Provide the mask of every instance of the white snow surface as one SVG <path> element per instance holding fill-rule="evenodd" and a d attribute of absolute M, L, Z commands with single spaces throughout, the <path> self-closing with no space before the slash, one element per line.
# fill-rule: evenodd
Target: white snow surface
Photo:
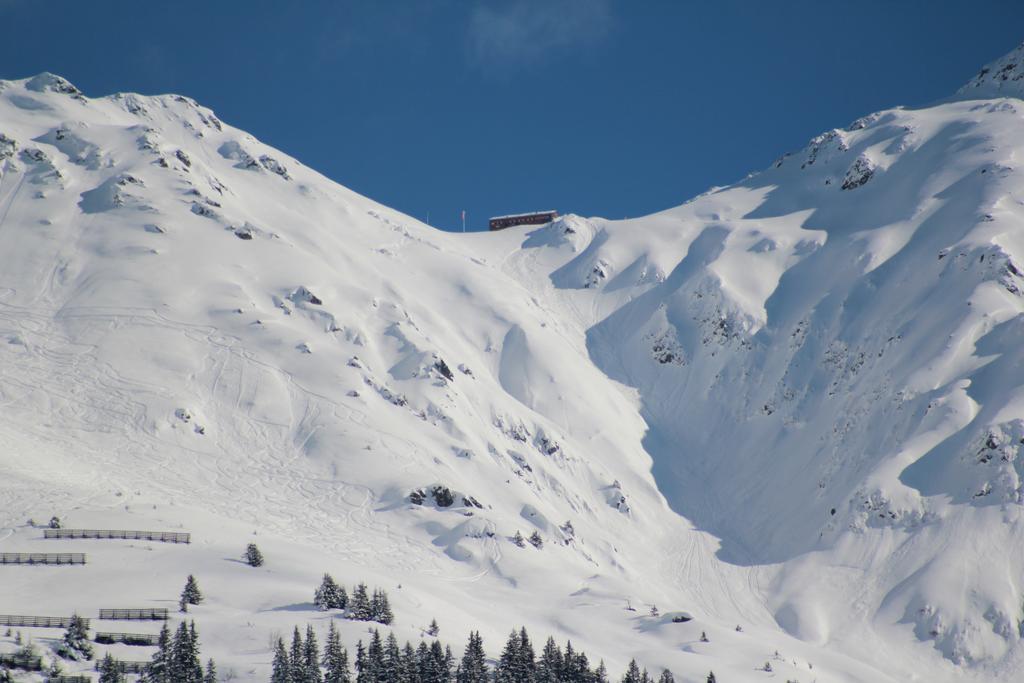
<path fill-rule="evenodd" d="M 174 606 L 186 574 L 195 574 L 209 600 L 193 609 L 206 655 L 243 680 L 268 680 L 272 637 L 310 622 L 322 633 L 335 618 L 350 648 L 367 627 L 312 608 L 312 592 L 325 570 L 347 586 L 362 580 L 390 591 L 400 640 L 418 639 L 433 616 L 457 653 L 470 629 L 480 629 L 490 656 L 497 656 L 510 628 L 525 624 L 534 638 L 568 639 L 618 676 L 630 658 L 693 682 L 714 670 L 720 681 L 1012 681 L 1024 663 L 1021 628 L 1024 582 L 1020 451 L 1024 440 L 1024 180 L 1015 166 L 1024 150 L 1024 103 L 1016 90 L 974 87 L 931 107 L 882 111 L 822 135 L 760 173 L 658 214 L 622 222 L 568 215 L 546 226 L 467 235 L 440 232 L 345 189 L 216 117 L 187 97 L 124 95 L 92 99 L 60 77 L 47 74 L 0 85 L 0 552 L 87 552 L 85 567 L 0 566 L 0 613 L 93 616 L 99 607 Z M 188 530 L 189 546 L 133 541 L 43 540 L 38 524 L 57 514 L 69 527 Z M 412 504 L 409 493 L 439 485 L 452 489 L 455 505 Z M 268 562 L 257 570 L 238 561 L 248 542 L 257 542 Z M 542 549 L 511 543 L 516 531 L 543 535 Z M 150 650 L 117 646 L 120 657 L 147 658 Z M 56 631 L 22 629 L 44 647 Z"/>

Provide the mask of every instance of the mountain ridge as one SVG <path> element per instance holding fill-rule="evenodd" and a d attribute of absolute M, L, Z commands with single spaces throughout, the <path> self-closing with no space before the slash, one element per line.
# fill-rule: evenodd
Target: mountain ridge
<path fill-rule="evenodd" d="M 619 664 L 634 655 L 697 679 L 710 667 L 740 677 L 775 648 L 787 653 L 775 670 L 829 680 L 995 678 L 1009 681 L 1021 659 L 1019 612 L 1024 601 L 1013 552 L 1020 547 L 1021 358 L 1014 341 L 1024 311 L 1020 187 L 1013 164 L 1023 106 L 1016 98 L 959 99 L 922 108 L 884 110 L 822 135 L 759 173 L 652 216 L 623 221 L 567 216 L 547 226 L 471 235 L 443 234 L 331 182 L 181 96 L 116 95 L 92 100 L 59 76 L 0 82 L 0 311 L 4 468 L 21 489 L 0 512 L 13 542 L 31 545 L 22 519 L 66 507 L 83 516 L 149 509 L 257 528 L 289 551 L 372 571 L 419 594 L 395 600 L 400 620 L 436 591 L 459 623 L 504 633 L 489 605 L 516 604 L 522 620 L 574 636 Z M 628 601 L 684 607 L 713 637 L 705 655 L 667 621 L 619 613 Z M 322 569 L 281 569 L 268 614 L 285 604 L 302 577 Z M 224 658 L 260 668 L 232 645 L 230 618 L 213 616 Z M 543 535 L 544 549 L 517 548 L 510 540 L 519 529 Z M 607 634 L 591 633 L 595 618 L 609 624 Z M 748 643 L 729 633 L 742 620 Z"/>

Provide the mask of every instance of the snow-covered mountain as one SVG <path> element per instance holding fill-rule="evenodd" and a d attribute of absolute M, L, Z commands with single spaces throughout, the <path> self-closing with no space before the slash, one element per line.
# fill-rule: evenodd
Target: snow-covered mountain
<path fill-rule="evenodd" d="M 0 551 L 83 549 L 93 558 L 86 567 L 0 567 L 0 613 L 50 614 L 173 603 L 186 573 L 196 573 L 210 599 L 194 612 L 209 652 L 245 680 L 267 679 L 272 633 L 331 618 L 308 605 L 322 572 L 389 587 L 400 639 L 416 638 L 434 616 L 453 647 L 478 628 L 494 657 L 512 626 L 569 639 L 619 673 L 631 657 L 685 680 L 753 680 L 769 676 L 818 681 L 1011 680 L 1024 661 L 1021 448 L 1024 443 L 1024 180 L 1014 166 L 1024 150 L 1024 46 L 989 67 L 951 98 L 928 107 L 882 111 L 821 135 L 760 173 L 661 213 L 625 222 L 567 216 L 547 226 L 468 235 L 443 233 L 353 193 L 227 124 L 187 97 L 125 94 L 93 99 L 50 73 L 0 87 Z M 45 541 L 25 520 L 54 514 L 76 527 L 188 529 L 196 539 L 189 548 L 93 541 Z M 268 559 L 259 571 L 231 561 L 255 539 Z M 516 532 L 541 536 L 542 548 L 514 543 Z M 352 641 L 366 630 L 346 623 Z"/>

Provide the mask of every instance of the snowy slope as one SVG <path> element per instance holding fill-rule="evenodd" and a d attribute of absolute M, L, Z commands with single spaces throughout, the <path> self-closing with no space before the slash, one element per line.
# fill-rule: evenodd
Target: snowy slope
<path fill-rule="evenodd" d="M 1020 187 L 1013 159 L 1024 145 L 1021 93 L 987 76 L 1019 61 L 1019 48 L 948 100 L 927 108 L 883 111 L 822 135 L 757 175 L 659 214 L 624 222 L 568 216 L 548 226 L 474 235 L 445 234 L 342 188 L 180 96 L 87 98 L 58 76 L 0 82 L 0 528 L 2 551 L 85 550 L 93 560 L 83 568 L 3 567 L 0 612 L 47 614 L 174 602 L 185 574 L 196 573 L 211 599 L 195 612 L 208 652 L 248 681 L 266 679 L 271 633 L 328 619 L 308 605 L 320 573 L 383 585 L 393 594 L 399 638 L 415 638 L 434 615 L 453 646 L 479 627 L 493 656 L 512 625 L 572 641 L 619 673 L 634 655 L 655 671 L 667 665 L 682 679 L 755 680 L 769 658 L 777 675 L 803 681 L 1011 679 L 1021 663 L 1020 476 L 1017 453 L 1024 440 L 1024 373 L 1019 350 L 1024 264 Z M 73 526 L 188 528 L 197 538 L 189 548 L 92 541 L 46 542 L 24 521 L 54 514 Z M 269 561 L 258 571 L 233 561 L 254 535 Z M 543 535 L 543 549 L 512 543 L 516 531 Z M 429 493 L 437 485 L 451 489 L 455 503 L 443 508 Z M 673 625 L 670 610 L 686 610 L 695 620 Z M 346 623 L 350 643 L 366 631 Z"/>

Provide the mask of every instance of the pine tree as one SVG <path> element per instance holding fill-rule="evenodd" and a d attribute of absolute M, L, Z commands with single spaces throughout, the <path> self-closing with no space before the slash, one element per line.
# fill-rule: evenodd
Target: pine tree
<path fill-rule="evenodd" d="M 564 655 L 562 659 L 559 674 L 560 680 L 571 681 L 576 681 L 578 663 L 576 654 L 571 644 L 571 641 L 567 641 Z"/>
<path fill-rule="evenodd" d="M 188 605 L 199 605 L 203 600 L 203 596 L 193 575 L 189 575 L 181 595 L 181 600 Z"/>
<path fill-rule="evenodd" d="M 606 667 L 602 659 L 597 669 L 595 670 L 593 679 L 594 683 L 609 683 Z"/>
<path fill-rule="evenodd" d="M 245 555 L 245 559 L 248 564 L 253 567 L 259 567 L 263 565 L 264 559 L 258 547 L 253 543 L 249 543 L 246 549 Z"/>
<path fill-rule="evenodd" d="M 371 605 L 366 586 L 364 583 L 359 583 L 354 590 L 350 607 L 350 619 L 361 621 L 366 621 L 370 620 L 372 616 Z"/>
<path fill-rule="evenodd" d="M 632 659 L 629 664 L 626 672 L 622 679 L 622 683 L 642 683 L 643 679 L 639 666 L 634 658 Z"/>
<path fill-rule="evenodd" d="M 54 681 L 62 675 L 63 671 L 62 667 L 58 659 L 54 659 L 46 673 L 45 678 L 46 681 Z"/>
<path fill-rule="evenodd" d="M 534 650 L 527 633 L 525 627 L 521 627 L 519 636 L 519 647 L 517 663 L 517 671 L 522 680 L 527 681 L 532 681 L 535 675 L 536 669 L 535 655 Z"/>
<path fill-rule="evenodd" d="M 325 573 L 320 585 L 316 590 L 314 596 L 314 604 L 318 609 L 323 610 L 335 609 L 339 608 L 343 609 L 345 606 L 342 602 L 341 595 L 345 589 L 340 589 L 331 575 Z"/>
<path fill-rule="evenodd" d="M 539 549 L 543 547 L 543 540 L 538 531 L 535 530 L 529 537 L 529 541 L 534 547 Z"/>
<path fill-rule="evenodd" d="M 430 650 L 426 643 L 421 640 L 416 650 L 416 668 L 418 680 L 422 683 L 427 683 L 432 680 L 433 676 L 432 663 Z"/>
<path fill-rule="evenodd" d="M 520 531 L 518 529 L 512 539 L 512 542 L 516 545 L 520 547 L 525 547 L 525 540 Z"/>
<path fill-rule="evenodd" d="M 707 683 L 717 683 L 717 680 L 713 671 L 710 671 L 707 677 L 706 682 Z"/>
<path fill-rule="evenodd" d="M 301 634 L 297 626 L 295 625 L 291 642 L 289 658 L 290 683 L 307 683 L 306 663 L 304 646 Z"/>
<path fill-rule="evenodd" d="M 430 645 L 428 649 L 426 673 L 422 680 L 422 683 L 448 683 L 451 679 L 451 660 L 450 653 L 446 653 L 442 647 L 439 641 L 435 640 Z"/>
<path fill-rule="evenodd" d="M 585 653 L 581 652 L 574 657 L 574 665 L 572 669 L 574 678 L 570 679 L 586 683 L 593 683 L 595 674 L 591 671 L 588 657 Z"/>
<path fill-rule="evenodd" d="M 388 634 L 383 650 L 382 655 L 380 674 L 383 681 L 399 681 L 401 672 L 401 653 L 397 639 L 393 632 Z"/>
<path fill-rule="evenodd" d="M 426 631 L 427 635 L 433 637 L 437 637 L 439 634 L 439 627 L 435 617 L 431 622 Z"/>
<path fill-rule="evenodd" d="M 305 683 L 323 683 L 323 678 L 319 666 L 320 655 L 318 645 L 314 631 L 311 625 L 307 625 L 306 634 L 304 645 L 304 659 Z"/>
<path fill-rule="evenodd" d="M 489 679 L 482 639 L 478 632 L 470 632 L 469 640 L 460 664 L 457 683 L 485 683 Z"/>
<path fill-rule="evenodd" d="M 389 625 L 393 623 L 394 619 L 394 615 L 392 611 L 387 593 L 381 589 L 380 593 L 379 602 L 377 610 L 376 621 L 382 624 Z"/>
<path fill-rule="evenodd" d="M 370 683 L 375 680 L 370 677 L 370 673 L 365 649 L 361 640 L 358 640 L 356 648 L 356 656 L 355 660 L 356 678 L 356 683 Z"/>
<path fill-rule="evenodd" d="M 168 661 L 168 680 L 174 683 L 201 683 L 202 677 L 202 668 L 198 654 L 198 641 L 193 622 L 191 631 L 185 621 L 181 621 L 170 644 L 170 655 Z"/>
<path fill-rule="evenodd" d="M 537 671 L 535 680 L 539 683 L 557 683 L 563 679 L 563 671 L 566 667 L 563 661 L 562 653 L 558 647 L 553 637 L 549 636 L 542 651 L 541 655 L 537 663 Z M 563 680 L 570 680 L 566 675 Z M 566 658 L 568 660 L 568 652 Z"/>
<path fill-rule="evenodd" d="M 150 662 L 146 668 L 144 676 L 147 683 L 170 683 L 169 672 L 172 639 L 168 624 L 165 621 L 159 635 L 157 645 L 157 649 L 152 656 Z"/>
<path fill-rule="evenodd" d="M 125 677 L 119 662 L 108 652 L 101 661 L 99 668 L 99 683 L 125 683 Z"/>
<path fill-rule="evenodd" d="M 214 661 L 211 657 L 207 663 L 206 671 L 203 678 L 203 683 L 217 683 L 217 675 L 216 666 Z"/>
<path fill-rule="evenodd" d="M 402 651 L 400 669 L 400 675 L 402 683 L 421 683 L 418 670 L 416 653 L 411 644 L 407 641 Z"/>
<path fill-rule="evenodd" d="M 347 652 L 341 643 L 338 632 L 332 620 L 329 630 L 323 654 L 322 664 L 325 670 L 324 683 L 350 683 L 350 677 Z"/>
<path fill-rule="evenodd" d="M 272 670 L 271 683 L 291 683 L 290 664 L 285 644 L 282 638 L 278 638 L 273 659 Z"/>
<path fill-rule="evenodd" d="M 497 664 L 495 671 L 495 683 L 518 683 L 516 668 L 519 657 L 519 633 L 514 629 L 509 636 Z"/>
<path fill-rule="evenodd" d="M 706 632 L 702 631 L 701 634 L 700 638 L 700 642 L 706 643 L 710 641 L 709 640 L 706 634 Z"/>
<path fill-rule="evenodd" d="M 194 621 L 191 620 L 189 630 L 189 643 L 190 647 L 188 665 L 190 671 L 191 683 L 201 683 L 204 675 L 200 654 L 200 649 L 198 633 Z"/>
<path fill-rule="evenodd" d="M 67 659 L 77 660 L 81 657 L 92 660 L 93 654 L 93 648 L 88 636 L 88 629 L 84 619 L 75 614 L 71 618 L 63 638 L 62 643 L 58 650 L 58 654 Z"/>
<path fill-rule="evenodd" d="M 380 676 L 383 662 L 383 643 L 379 631 L 375 629 L 372 632 L 366 651 L 364 671 L 359 672 L 365 675 L 365 680 L 369 683 L 382 680 Z"/>
<path fill-rule="evenodd" d="M 674 676 L 670 670 L 664 669 L 662 673 L 658 680 L 658 683 L 675 683 Z"/>

